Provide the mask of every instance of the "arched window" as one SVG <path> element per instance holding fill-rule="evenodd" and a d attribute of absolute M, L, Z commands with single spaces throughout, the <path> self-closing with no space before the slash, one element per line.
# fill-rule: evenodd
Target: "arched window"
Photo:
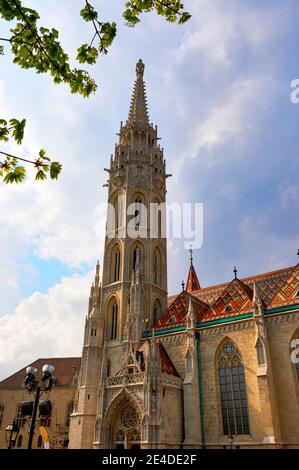
<path fill-rule="evenodd" d="M 43 439 L 42 441 L 42 437 L 40 434 L 38 437 L 37 443 L 37 447 L 40 448 L 42 447 Z"/>
<path fill-rule="evenodd" d="M 117 248 L 114 253 L 113 266 L 113 276 L 112 281 L 115 282 L 119 281 L 120 277 L 120 252 L 119 248 Z"/>
<path fill-rule="evenodd" d="M 19 435 L 17 441 L 17 446 L 19 449 L 22 445 L 23 436 L 21 435 Z"/>
<path fill-rule="evenodd" d="M 154 284 L 159 285 L 161 284 L 161 257 L 160 252 L 157 248 L 154 250 L 153 259 L 153 280 Z"/>
<path fill-rule="evenodd" d="M 218 369 L 220 389 L 223 427 L 223 433 L 226 435 L 249 434 L 248 410 L 247 401 L 244 368 L 242 361 L 240 352 L 232 341 L 227 341 L 221 349 L 218 360 Z"/>
<path fill-rule="evenodd" d="M 1 427 L 3 419 L 4 409 L 4 404 L 0 402 L 0 427 Z"/>
<path fill-rule="evenodd" d="M 115 300 L 111 305 L 111 324 L 110 339 L 112 340 L 117 338 L 117 333 L 118 315 L 118 306 Z"/>
<path fill-rule="evenodd" d="M 74 408 L 74 400 L 70 401 L 67 407 L 66 418 L 66 426 L 70 426 L 70 416 L 73 412 Z"/>
<path fill-rule="evenodd" d="M 153 305 L 153 317 L 152 322 L 153 324 L 158 320 L 161 315 L 161 304 L 159 300 L 157 299 L 156 299 Z"/>

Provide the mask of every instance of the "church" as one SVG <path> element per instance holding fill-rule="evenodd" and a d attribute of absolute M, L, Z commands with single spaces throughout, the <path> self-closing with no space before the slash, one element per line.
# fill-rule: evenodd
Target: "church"
<path fill-rule="evenodd" d="M 91 289 L 84 330 L 82 357 L 37 359 L 30 364 L 41 372 L 42 364 L 52 364 L 56 370 L 55 386 L 48 395 L 53 407 L 52 416 L 39 416 L 39 424 L 46 428 L 52 448 L 92 449 L 166 449 L 299 448 L 299 264 L 241 279 L 235 268 L 228 282 L 207 287 L 202 286 L 190 251 L 190 267 L 180 293 L 168 297 L 167 282 L 167 239 L 163 232 L 166 223 L 165 211 L 158 209 L 151 218 L 151 206 L 162 208 L 166 201 L 166 183 L 168 176 L 163 151 L 158 142 L 157 128 L 149 120 L 144 79 L 144 64 L 140 59 L 136 65 L 136 77 L 127 121 L 120 126 L 118 143 L 107 169 L 108 207 L 103 267 L 96 265 L 94 282 Z M 28 419 L 22 415 L 20 403 L 29 398 L 24 382 L 26 367 L 0 382 L 0 448 L 5 448 L 5 428 L 15 419 L 21 429 L 15 448 L 26 448 L 28 439 Z M 36 431 L 33 444 L 36 449 L 43 446 L 42 436 Z"/>
<path fill-rule="evenodd" d="M 121 449 L 140 448 L 146 449 L 239 448 L 299 448 L 299 358 L 297 342 L 299 338 L 299 264 L 274 271 L 239 280 L 236 268 L 231 280 L 221 285 L 202 287 L 194 265 L 191 252 L 189 273 L 180 293 L 167 297 L 167 241 L 160 231 L 165 224 L 165 212 L 157 213 L 157 233 L 153 237 L 148 214 L 150 205 L 166 203 L 166 181 L 168 177 L 164 153 L 158 142 L 157 127 L 149 121 L 144 78 L 144 64 L 140 59 L 136 65 L 136 77 L 127 121 L 119 127 L 119 139 L 107 169 L 108 207 L 114 209 L 112 220 L 107 211 L 107 225 L 102 273 L 98 262 L 90 296 L 85 325 L 81 365 L 73 410 L 70 415 L 69 448 Z M 137 236 L 128 235 L 129 224 Z"/>

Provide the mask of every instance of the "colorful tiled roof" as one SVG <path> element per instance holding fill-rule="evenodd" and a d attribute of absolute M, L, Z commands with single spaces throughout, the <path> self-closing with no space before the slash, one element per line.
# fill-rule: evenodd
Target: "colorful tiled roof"
<path fill-rule="evenodd" d="M 194 312 L 196 319 L 199 320 L 204 313 L 208 311 L 210 305 L 208 305 L 188 292 L 184 291 L 177 295 L 172 302 L 168 307 L 164 315 L 158 320 L 154 326 L 154 328 L 166 327 L 170 327 L 174 324 L 180 324 L 185 322 L 189 304 L 189 300 L 191 297 Z"/>
<path fill-rule="evenodd" d="M 241 279 L 234 279 L 233 281 L 192 291 L 193 305 L 197 320 L 202 322 L 221 317 L 231 317 L 252 311 L 253 288 L 255 284 L 263 302 L 266 308 L 271 308 L 288 305 L 299 304 L 299 263 L 297 265 Z M 185 325 L 188 307 L 185 297 L 189 293 L 183 292 L 181 294 L 168 297 L 168 304 L 166 312 L 161 317 L 154 327 L 160 330 L 175 326 Z M 201 302 L 199 307 L 194 298 Z"/>
<path fill-rule="evenodd" d="M 9 377 L 0 382 L 0 389 L 13 389 L 22 387 L 26 374 L 26 368 L 30 366 L 37 368 L 37 378 L 41 377 L 43 365 L 48 364 L 52 364 L 55 368 L 55 375 L 56 379 L 55 383 L 55 387 L 62 387 L 71 386 L 73 383 L 74 375 L 79 374 L 81 362 L 81 358 L 77 357 L 67 357 L 63 358 L 42 358 L 35 361 L 27 365 L 23 368 Z"/>
<path fill-rule="evenodd" d="M 299 303 L 299 263 L 288 277 L 281 288 L 273 298 L 270 305 L 271 307 L 275 307 Z"/>

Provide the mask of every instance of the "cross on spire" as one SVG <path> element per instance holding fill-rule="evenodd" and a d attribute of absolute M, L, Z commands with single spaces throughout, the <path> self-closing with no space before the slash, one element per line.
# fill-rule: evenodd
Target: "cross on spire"
<path fill-rule="evenodd" d="M 234 265 L 234 270 L 233 270 L 235 278 L 236 280 L 237 278 L 237 269 Z"/>
<path fill-rule="evenodd" d="M 193 254 L 192 245 L 190 245 L 189 254 L 190 252 L 190 263 L 192 267 L 193 265 Z"/>
<path fill-rule="evenodd" d="M 185 284 L 184 279 L 181 284 L 182 286 L 182 291 L 185 291 Z"/>
<path fill-rule="evenodd" d="M 299 248 L 297 251 L 298 262 L 299 264 Z"/>

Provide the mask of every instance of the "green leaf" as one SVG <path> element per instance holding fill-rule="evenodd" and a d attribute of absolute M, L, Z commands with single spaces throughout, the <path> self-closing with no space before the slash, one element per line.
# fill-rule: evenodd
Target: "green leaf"
<path fill-rule="evenodd" d="M 42 170 L 39 170 L 36 174 L 35 179 L 38 180 L 45 180 L 47 177 L 46 173 Z"/>
<path fill-rule="evenodd" d="M 187 22 L 192 16 L 191 14 L 187 12 L 183 12 L 180 18 L 178 23 L 181 24 L 183 24 Z"/>
<path fill-rule="evenodd" d="M 22 166 L 18 166 L 12 171 L 8 172 L 4 178 L 4 183 L 8 184 L 8 183 L 12 184 L 13 183 L 19 183 L 23 181 L 26 175 L 26 171 L 24 167 Z"/>
<path fill-rule="evenodd" d="M 12 118 L 14 119 L 10 119 L 10 124 L 13 128 L 13 130 L 12 134 L 17 144 L 21 144 L 22 141 L 24 136 L 24 130 L 26 123 L 26 119 L 21 120 L 23 121 L 17 121 L 19 120 Z"/>
<path fill-rule="evenodd" d="M 78 48 L 78 52 L 77 59 L 80 63 L 85 63 L 92 64 L 96 63 L 96 61 L 98 57 L 98 52 L 96 48 L 95 47 L 91 47 L 87 44 L 84 44 Z"/>
<path fill-rule="evenodd" d="M 58 162 L 52 162 L 50 168 L 50 175 L 51 179 L 57 179 L 62 169 L 62 165 Z"/>
<path fill-rule="evenodd" d="M 95 10 L 93 6 L 88 2 L 88 3 L 80 12 L 81 17 L 86 21 L 88 22 L 94 20 L 96 20 L 98 16 L 98 14 Z"/>

